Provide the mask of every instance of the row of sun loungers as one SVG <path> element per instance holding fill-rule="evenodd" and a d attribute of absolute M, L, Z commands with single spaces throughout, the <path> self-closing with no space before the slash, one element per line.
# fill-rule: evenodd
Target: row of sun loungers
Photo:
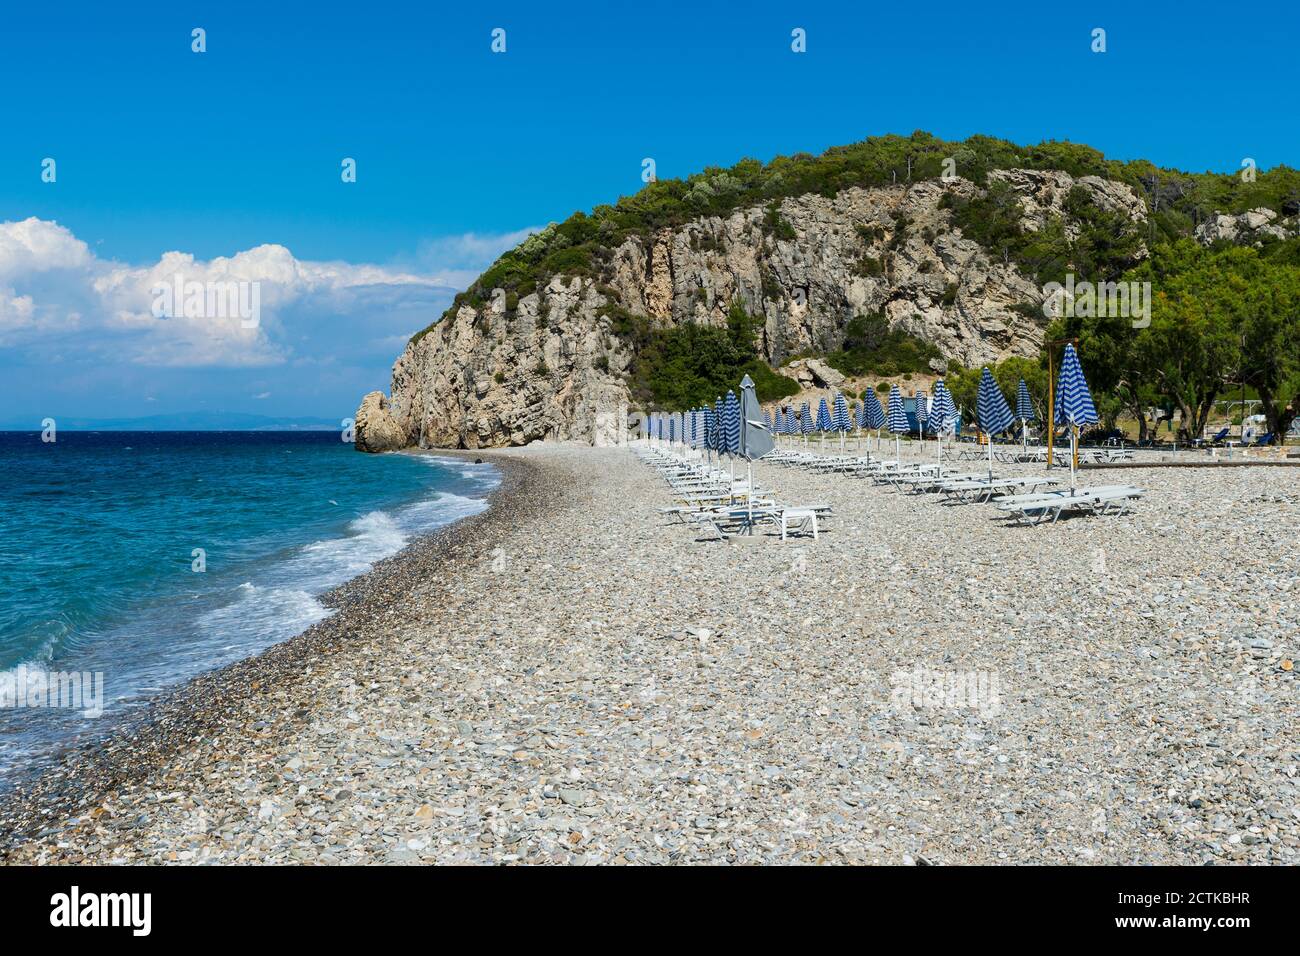
<path fill-rule="evenodd" d="M 806 452 L 785 451 L 766 456 L 764 460 L 817 472 L 839 473 L 849 477 L 866 478 L 913 494 L 936 493 L 951 504 L 991 502 L 1014 523 L 1034 524 L 1047 521 L 1056 522 L 1063 513 L 1112 514 L 1128 512 L 1135 501 L 1145 494 L 1144 489 L 1129 485 L 1109 485 L 1072 489 L 1065 487 L 1063 479 L 1055 476 L 991 476 L 987 471 L 968 474 L 942 474 L 937 463 L 910 463 L 853 456 L 824 456 Z"/>
<path fill-rule="evenodd" d="M 802 533 L 818 539 L 821 526 L 832 514 L 831 505 L 822 503 L 796 506 L 781 504 L 756 484 L 751 486 L 747 480 L 733 478 L 729 471 L 710 467 L 699 461 L 691 461 L 670 452 L 650 448 L 637 450 L 640 457 L 659 472 L 670 487 L 677 504 L 659 508 L 659 512 L 668 522 L 697 527 L 702 533 L 724 541 L 736 533 L 750 531 L 758 525 L 770 525 L 784 542 L 791 534 Z"/>
<path fill-rule="evenodd" d="M 994 460 L 1006 464 L 1030 463 L 1047 465 L 1047 452 L 1045 448 L 1032 448 L 1025 450 L 1009 446 L 1003 449 L 995 448 L 993 452 Z M 1114 462 L 1134 460 L 1132 450 L 1117 448 L 1103 448 L 1099 449 L 1079 449 L 1079 463 L 1105 464 Z M 1070 468 L 1070 451 L 1067 447 L 1053 449 L 1053 464 L 1060 467 Z M 987 450 L 963 449 L 958 455 L 958 460 L 987 460 Z"/>

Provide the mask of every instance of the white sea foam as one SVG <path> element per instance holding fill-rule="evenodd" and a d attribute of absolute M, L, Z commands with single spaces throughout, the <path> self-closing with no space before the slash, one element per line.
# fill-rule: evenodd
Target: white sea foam
<path fill-rule="evenodd" d="M 246 582 L 237 589 L 237 597 L 230 604 L 208 611 L 200 617 L 200 624 L 205 630 L 222 636 L 227 642 L 226 652 L 247 650 L 249 644 L 265 645 L 291 637 L 330 615 L 331 611 L 319 602 L 315 596 L 304 590 L 285 587 L 262 587 Z"/>

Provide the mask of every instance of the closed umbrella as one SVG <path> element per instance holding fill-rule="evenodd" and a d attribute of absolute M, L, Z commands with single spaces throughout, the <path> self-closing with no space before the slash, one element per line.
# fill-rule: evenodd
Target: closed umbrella
<path fill-rule="evenodd" d="M 718 463 L 722 464 L 723 453 L 727 448 L 727 413 L 723 405 L 723 399 L 719 398 L 714 404 L 714 450 L 718 455 Z"/>
<path fill-rule="evenodd" d="M 840 452 L 843 453 L 846 433 L 852 428 L 853 424 L 846 401 L 842 393 L 837 393 L 833 403 L 831 414 L 831 427 L 840 434 Z"/>
<path fill-rule="evenodd" d="M 1071 441 L 1071 489 L 1077 488 L 1077 451 L 1080 426 L 1097 423 L 1099 419 L 1073 344 L 1067 342 L 1062 360 L 1055 398 L 1054 422 L 1069 425 Z"/>
<path fill-rule="evenodd" d="M 760 417 L 760 408 L 752 379 L 746 373 L 740 384 L 741 392 L 738 411 L 737 454 L 746 460 L 747 466 L 748 504 L 747 529 L 752 530 L 754 481 L 751 463 L 771 451 L 774 443 L 766 416 Z"/>
<path fill-rule="evenodd" d="M 814 424 L 809 405 L 805 402 L 801 406 L 799 418 L 799 430 L 802 435 L 806 446 L 807 435 L 811 434 L 814 430 Z"/>
<path fill-rule="evenodd" d="M 725 448 L 730 460 L 731 476 L 734 482 L 735 472 L 735 456 L 739 453 L 740 439 L 740 415 L 739 404 L 734 391 L 729 390 L 724 403 L 724 429 L 723 433 Z"/>
<path fill-rule="evenodd" d="M 924 391 L 919 390 L 914 392 L 915 406 L 918 428 L 918 436 L 922 443 L 922 451 L 924 454 L 924 439 L 929 412 L 928 399 Z"/>
<path fill-rule="evenodd" d="M 1032 402 L 1027 385 L 1024 379 L 1020 379 L 1018 387 L 1016 416 L 1022 423 L 1022 452 L 1027 456 L 1027 422 L 1035 420 Z"/>
<path fill-rule="evenodd" d="M 714 408 L 706 405 L 703 409 L 703 443 L 707 453 L 709 464 L 712 465 L 713 453 L 715 446 L 716 423 Z"/>
<path fill-rule="evenodd" d="M 993 435 L 1004 431 L 1011 426 L 1014 419 L 1002 393 L 988 368 L 984 366 L 979 384 L 977 398 L 977 415 L 980 429 L 985 433 L 989 449 L 989 478 L 991 483 L 993 470 L 992 447 Z"/>
<path fill-rule="evenodd" d="M 933 400 L 928 410 L 928 425 L 936 433 L 938 449 L 939 476 L 942 477 L 942 437 L 950 428 L 954 427 L 956 420 L 956 410 L 950 394 L 944 382 L 940 380 L 935 383 Z"/>
<path fill-rule="evenodd" d="M 875 430 L 876 434 L 876 445 L 878 451 L 879 445 L 879 431 L 886 423 L 885 413 L 875 392 L 868 389 L 864 397 L 862 412 L 864 418 L 863 427 Z"/>
<path fill-rule="evenodd" d="M 825 397 L 820 399 L 816 420 L 816 427 L 819 433 L 819 448 L 824 445 L 824 439 L 826 432 L 832 430 L 832 422 L 829 407 Z"/>
<path fill-rule="evenodd" d="M 910 432 L 910 426 L 905 413 L 901 391 L 897 384 L 891 386 L 889 394 L 887 424 L 888 430 L 896 435 L 896 456 L 901 462 L 901 434 Z"/>

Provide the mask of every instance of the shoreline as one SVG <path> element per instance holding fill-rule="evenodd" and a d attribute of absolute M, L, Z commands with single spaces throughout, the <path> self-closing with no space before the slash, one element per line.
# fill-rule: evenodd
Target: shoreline
<path fill-rule="evenodd" d="M 55 751 L 35 776 L 19 780 L 0 797 L 0 865 L 9 863 L 13 852 L 32 840 L 54 835 L 93 799 L 136 786 L 190 742 L 212 734 L 246 716 L 246 709 L 273 684 L 282 693 L 296 692 L 311 672 L 311 664 L 350 649 L 354 630 L 383 614 L 372 602 L 394 576 L 441 571 L 469 549 L 481 546 L 480 535 L 491 535 L 498 523 L 516 521 L 532 506 L 539 475 L 535 463 L 494 454 L 495 450 L 429 449 L 410 448 L 396 453 L 451 458 L 481 458 L 500 472 L 500 482 L 486 495 L 487 509 L 415 538 L 397 553 L 377 562 L 371 569 L 316 597 L 332 614 L 303 631 L 256 654 L 203 673 L 166 689 L 134 712 L 121 714 L 102 737 Z"/>

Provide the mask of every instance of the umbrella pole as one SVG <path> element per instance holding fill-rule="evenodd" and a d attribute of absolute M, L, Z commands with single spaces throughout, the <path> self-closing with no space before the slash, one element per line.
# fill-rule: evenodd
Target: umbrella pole
<path fill-rule="evenodd" d="M 753 519 L 753 499 L 754 489 L 752 473 L 752 461 L 747 461 L 747 477 L 748 481 L 746 533 L 752 535 Z"/>
<path fill-rule="evenodd" d="M 1077 490 L 1077 429 L 1072 424 L 1070 427 L 1071 451 L 1071 490 Z"/>
<path fill-rule="evenodd" d="M 992 446 L 991 435 L 988 436 L 989 464 L 989 478 L 990 484 L 993 480 L 993 469 Z"/>

